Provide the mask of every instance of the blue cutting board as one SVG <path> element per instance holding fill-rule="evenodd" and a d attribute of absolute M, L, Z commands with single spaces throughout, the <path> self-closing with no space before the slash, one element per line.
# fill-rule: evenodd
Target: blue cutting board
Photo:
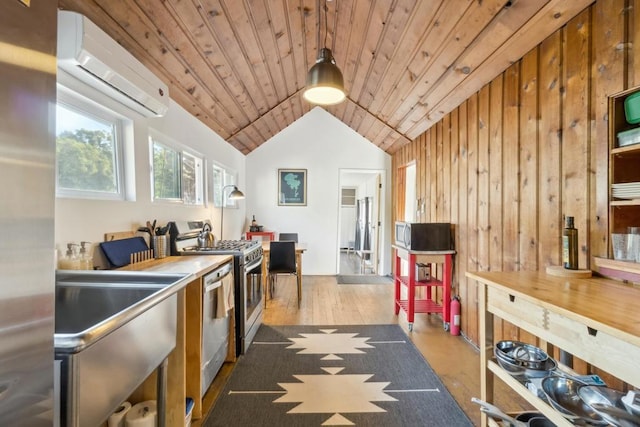
<path fill-rule="evenodd" d="M 143 237 L 138 236 L 136 237 L 110 241 L 100 243 L 100 246 L 107 259 L 113 268 L 118 268 L 130 264 L 131 254 L 148 250 L 149 248 Z"/>

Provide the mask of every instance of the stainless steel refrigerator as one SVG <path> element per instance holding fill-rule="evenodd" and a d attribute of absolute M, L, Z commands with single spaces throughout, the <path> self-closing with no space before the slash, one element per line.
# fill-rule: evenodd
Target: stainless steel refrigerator
<path fill-rule="evenodd" d="M 53 351 L 55 266 L 54 244 L 55 150 L 56 52 L 57 1 L 49 0 L 3 0 L 0 4 L 0 277 L 0 426 L 52 426 L 54 419 L 54 355 Z"/>

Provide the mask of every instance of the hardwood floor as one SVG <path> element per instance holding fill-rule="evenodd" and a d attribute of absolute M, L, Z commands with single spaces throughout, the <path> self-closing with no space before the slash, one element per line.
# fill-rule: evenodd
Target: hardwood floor
<path fill-rule="evenodd" d="M 480 414 L 479 407 L 471 402 L 471 396 L 480 397 L 480 380 L 479 351 L 462 336 L 453 336 L 444 330 L 440 315 L 417 314 L 415 319 L 413 331 L 409 333 L 405 315 L 401 312 L 397 317 L 394 313 L 393 295 L 394 289 L 393 285 L 338 285 L 334 276 L 304 276 L 301 308 L 297 309 L 295 276 L 280 276 L 274 298 L 268 300 L 263 322 L 269 325 L 333 325 L 378 324 L 399 324 L 442 380 L 447 388 L 475 425 L 480 425 Z M 525 403 L 516 396 L 500 382 L 496 381 L 495 403 L 504 411 L 517 411 L 528 409 Z M 222 388 L 231 370 L 226 363 L 212 387 Z M 200 423 L 193 423 L 197 427 Z"/>

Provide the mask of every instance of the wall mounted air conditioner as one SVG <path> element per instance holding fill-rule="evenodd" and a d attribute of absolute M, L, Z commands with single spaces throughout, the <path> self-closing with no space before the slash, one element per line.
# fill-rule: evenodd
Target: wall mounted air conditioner
<path fill-rule="evenodd" d="M 86 17 L 78 13 L 67 11 L 58 11 L 58 34 L 57 49 L 58 67 L 77 78 L 147 117 L 162 116 L 168 111 L 169 97 L 168 87 L 131 54 Z"/>

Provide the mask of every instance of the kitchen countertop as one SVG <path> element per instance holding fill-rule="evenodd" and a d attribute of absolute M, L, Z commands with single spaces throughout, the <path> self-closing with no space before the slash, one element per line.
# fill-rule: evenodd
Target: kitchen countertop
<path fill-rule="evenodd" d="M 124 271 L 143 271 L 169 273 L 187 273 L 194 274 L 195 278 L 199 278 L 223 264 L 233 259 L 233 255 L 195 255 L 191 256 L 171 256 L 160 259 L 154 259 L 124 266 L 118 269 Z"/>

